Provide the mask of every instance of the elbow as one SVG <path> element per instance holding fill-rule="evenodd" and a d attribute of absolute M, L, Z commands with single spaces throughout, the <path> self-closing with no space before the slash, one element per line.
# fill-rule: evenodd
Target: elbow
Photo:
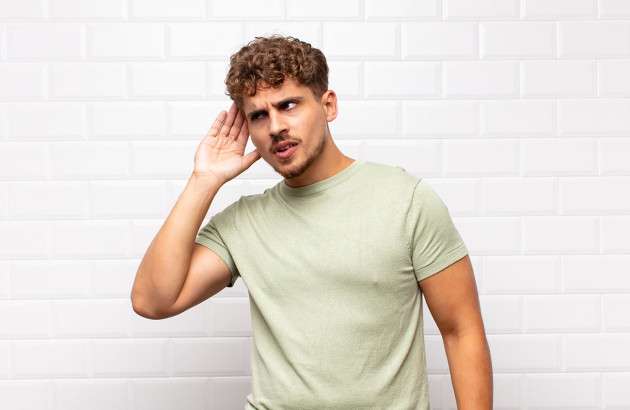
<path fill-rule="evenodd" d="M 147 303 L 146 299 L 141 297 L 137 295 L 132 292 L 131 299 L 132 307 L 135 313 L 142 317 L 149 319 L 156 320 L 163 319 L 167 318 L 171 316 L 162 311 L 158 310 L 149 303 Z"/>

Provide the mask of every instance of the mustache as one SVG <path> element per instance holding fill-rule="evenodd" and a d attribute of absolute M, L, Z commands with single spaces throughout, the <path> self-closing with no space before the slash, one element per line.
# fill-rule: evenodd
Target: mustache
<path fill-rule="evenodd" d="M 295 137 L 285 133 L 281 133 L 283 134 L 277 134 L 272 136 L 272 143 L 271 145 L 273 146 L 281 142 L 286 141 L 302 142 L 302 138 Z"/>

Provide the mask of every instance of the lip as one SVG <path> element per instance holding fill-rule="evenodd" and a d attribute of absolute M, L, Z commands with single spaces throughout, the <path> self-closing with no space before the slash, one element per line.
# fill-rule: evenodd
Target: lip
<path fill-rule="evenodd" d="M 278 143 L 274 146 L 272 151 L 275 156 L 281 159 L 289 158 L 296 150 L 298 145 L 298 143 L 294 141 L 285 140 L 287 141 L 282 141 Z"/>

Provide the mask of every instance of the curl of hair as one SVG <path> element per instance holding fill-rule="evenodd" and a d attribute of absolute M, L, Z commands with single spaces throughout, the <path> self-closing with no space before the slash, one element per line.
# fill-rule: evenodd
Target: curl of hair
<path fill-rule="evenodd" d="M 230 57 L 230 67 L 225 81 L 227 89 L 226 94 L 241 108 L 243 97 L 255 95 L 258 89 L 266 89 L 270 87 L 280 87 L 286 78 L 291 78 L 301 85 L 309 87 L 315 96 L 319 98 L 328 90 L 328 68 L 324 54 L 318 49 L 305 42 L 293 37 L 284 37 L 276 35 L 270 37 L 257 37 Z"/>

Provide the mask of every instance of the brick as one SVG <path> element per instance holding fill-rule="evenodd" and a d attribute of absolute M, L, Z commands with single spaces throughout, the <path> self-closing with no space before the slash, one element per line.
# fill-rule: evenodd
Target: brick
<path fill-rule="evenodd" d="M 129 397 L 129 384 L 127 380 L 95 380 L 56 380 L 54 383 L 54 403 L 56 409 L 73 410 L 82 410 L 87 409 L 98 410 L 127 409 Z"/>
<path fill-rule="evenodd" d="M 523 329 L 523 302 L 521 297 L 517 296 L 480 296 L 480 302 L 484 325 L 487 334 L 521 333 Z"/>
<path fill-rule="evenodd" d="M 0 182 L 0 219 L 6 219 L 8 215 L 8 183 L 4 183 Z"/>
<path fill-rule="evenodd" d="M 568 19 L 575 20 L 593 18 L 597 17 L 597 0 L 524 0 L 523 9 L 523 18 L 528 19 L 542 20 L 546 19 L 555 20 L 561 20 Z"/>
<path fill-rule="evenodd" d="M 624 294 L 626 295 L 602 295 L 602 330 L 609 332 L 613 331 L 630 331 L 630 316 L 626 313 L 630 311 L 630 295 Z"/>
<path fill-rule="evenodd" d="M 518 65 L 514 62 L 446 62 L 442 64 L 443 72 L 444 96 L 448 98 L 455 98 L 459 97 L 470 98 L 501 97 L 514 97 L 518 96 L 519 82 L 519 72 Z"/>
<path fill-rule="evenodd" d="M 339 116 L 330 125 L 331 133 L 337 137 L 364 137 L 368 135 L 373 136 L 392 136 L 398 133 L 397 123 L 399 108 L 399 103 L 392 101 L 339 101 Z"/>
<path fill-rule="evenodd" d="M 52 103 L 34 103 L 14 104 L 9 107 L 8 114 L 10 119 L 9 124 L 10 135 L 12 138 L 27 139 L 72 140 L 82 139 L 85 133 L 86 123 L 86 112 L 85 105 L 80 103 Z"/>
<path fill-rule="evenodd" d="M 173 142 L 169 141 L 167 142 L 155 142 L 147 143 L 135 142 L 131 144 L 131 159 L 133 175 L 141 177 L 164 177 L 168 178 L 179 177 L 189 177 L 194 165 L 194 155 L 199 141 Z"/>
<path fill-rule="evenodd" d="M 88 55 L 90 58 L 107 59 L 123 59 L 127 58 L 136 59 L 150 59 L 163 58 L 165 50 L 165 30 L 164 25 L 151 23 L 104 23 L 98 24 L 94 23 L 87 26 L 87 45 Z"/>
<path fill-rule="evenodd" d="M 140 337 L 207 337 L 209 334 L 207 326 L 208 318 L 208 313 L 207 304 L 201 304 L 190 309 L 176 316 L 170 318 L 159 320 L 149 320 L 134 314 L 132 321 L 132 335 L 137 338 Z M 228 313 L 228 318 L 232 317 Z"/>
<path fill-rule="evenodd" d="M 521 75 L 522 95 L 526 97 L 544 97 L 555 98 L 560 96 L 567 97 L 595 96 L 596 92 L 596 81 L 597 75 L 596 66 L 594 61 L 553 61 L 526 61 L 521 63 Z"/>
<path fill-rule="evenodd" d="M 222 409 L 239 408 L 245 403 L 248 395 L 251 391 L 251 377 L 214 377 L 210 379 L 210 408 Z"/>
<path fill-rule="evenodd" d="M 243 42 L 243 24 L 227 23 L 188 23 L 176 23 L 170 24 L 167 28 L 169 55 L 174 57 L 203 58 L 212 58 L 217 57 L 226 58 L 236 51 Z"/>
<path fill-rule="evenodd" d="M 81 20 L 102 19 L 121 20 L 126 18 L 126 14 L 127 9 L 125 0 L 113 0 L 105 2 L 98 0 L 50 0 L 49 5 L 49 11 L 50 15 L 53 20 Z"/>
<path fill-rule="evenodd" d="M 625 372 L 621 373 L 616 372 L 614 373 L 606 373 L 602 374 L 602 401 L 604 405 L 604 408 L 622 408 L 630 406 L 630 396 L 627 395 L 626 386 L 630 385 L 630 373 Z"/>
<path fill-rule="evenodd" d="M 429 178 L 425 178 L 421 173 L 416 174 L 421 177 L 433 187 L 443 201 L 448 207 L 451 216 L 472 216 L 479 215 L 480 203 L 480 183 L 478 179 L 449 179 L 437 177 L 433 180 Z M 428 151 L 427 154 L 435 158 L 439 156 Z M 436 149 L 439 149 L 439 141 L 434 142 Z M 421 152 L 426 150 L 424 147 Z"/>
<path fill-rule="evenodd" d="M 0 338 L 5 339 L 44 338 L 49 337 L 51 322 L 50 318 L 51 311 L 49 303 L 44 301 L 10 301 L 2 300 L 0 303 Z"/>
<path fill-rule="evenodd" d="M 173 354 L 173 373 L 177 376 L 249 376 L 250 360 L 250 348 L 249 339 L 244 337 L 232 338 L 192 339 L 183 339 L 173 340 L 172 350 Z"/>
<path fill-rule="evenodd" d="M 109 139 L 113 138 L 159 138 L 165 135 L 167 117 L 165 104 L 161 102 L 103 102 L 101 103 L 91 103 L 88 105 L 89 125 L 89 132 L 92 137 Z"/>
<path fill-rule="evenodd" d="M 523 163 L 522 168 L 523 175 L 528 176 L 558 176 L 567 175 L 571 176 L 597 174 L 597 140 L 589 138 L 551 138 L 546 140 L 538 139 L 524 139 L 521 146 Z M 565 155 L 568 149 L 572 154 L 569 156 Z"/>
<path fill-rule="evenodd" d="M 623 0 L 599 0 L 599 19 L 611 19 L 630 18 L 630 5 L 627 1 Z"/>
<path fill-rule="evenodd" d="M 454 221 L 467 247 L 471 254 L 480 255 L 514 254 L 519 252 L 520 246 L 520 222 L 515 218 L 456 218 Z"/>
<path fill-rule="evenodd" d="M 389 97 L 393 98 L 416 97 L 431 97 L 438 98 L 441 92 L 440 73 L 440 64 L 435 62 L 398 62 L 394 63 L 386 62 L 366 62 L 364 65 L 364 72 L 365 94 L 368 98 L 373 97 Z"/>
<path fill-rule="evenodd" d="M 600 376 L 594 373 L 592 374 L 555 374 L 536 375 L 525 375 L 525 400 L 529 408 L 557 408 L 561 407 L 568 408 L 599 408 L 600 398 Z"/>
<path fill-rule="evenodd" d="M 7 21 L 16 20 L 20 21 L 27 20 L 45 20 L 45 0 L 24 0 L 19 2 L 4 2 L 0 3 L 0 15 L 3 21 Z"/>
<path fill-rule="evenodd" d="M 378 0 L 366 0 L 365 5 L 365 16 L 369 19 L 390 18 L 415 19 L 420 18 L 435 19 L 439 19 L 441 14 L 441 6 L 439 1 L 435 0 L 416 2 L 405 0 L 394 0 L 386 3 Z"/>
<path fill-rule="evenodd" d="M 168 375 L 169 349 L 168 341 L 159 339 L 145 340 L 121 339 L 119 340 L 97 340 L 93 341 L 92 355 L 93 369 L 94 376 L 99 377 L 163 377 Z"/>
<path fill-rule="evenodd" d="M 49 260 L 47 261 L 16 261 L 11 264 L 11 292 L 14 298 L 23 299 L 45 299 L 68 298 L 87 298 L 89 282 L 87 261 L 59 261 Z"/>
<path fill-rule="evenodd" d="M 470 101 L 407 101 L 402 103 L 402 133 L 406 136 L 473 136 L 478 134 L 478 103 Z M 452 121 L 453 118 L 457 118 L 457 121 Z"/>
<path fill-rule="evenodd" d="M 582 58 L 627 57 L 630 55 L 630 22 L 624 21 L 580 21 L 578 22 L 560 22 L 558 30 L 559 42 L 559 54 L 561 58 L 570 58 L 575 57 Z"/>
<path fill-rule="evenodd" d="M 131 86 L 130 93 L 132 97 L 141 98 L 151 98 L 156 97 L 160 98 L 171 97 L 201 98 L 204 97 L 206 88 L 206 77 L 205 64 L 202 62 L 160 62 L 158 63 L 130 63 L 130 76 Z"/>
<path fill-rule="evenodd" d="M 124 221 L 64 221 L 64 222 L 52 222 L 52 235 L 53 239 L 52 249 L 54 257 L 73 258 L 100 257 L 123 257 L 127 255 L 129 245 L 129 225 Z"/>
<path fill-rule="evenodd" d="M 96 338 L 125 337 L 129 335 L 130 325 L 130 315 L 131 309 L 130 300 L 123 300 L 99 301 L 95 300 L 69 301 L 61 301 L 53 302 L 53 337 L 58 338 L 81 338 L 85 337 Z"/>
<path fill-rule="evenodd" d="M 300 19 L 320 19 L 324 18 L 328 19 L 357 18 L 361 17 L 361 4 L 359 0 L 351 0 L 340 2 L 333 0 L 321 0 L 316 2 L 287 2 L 287 17 L 289 20 Z"/>
<path fill-rule="evenodd" d="M 547 178 L 501 178 L 497 179 L 487 179 L 482 182 L 482 211 L 484 215 L 552 215 L 556 212 L 557 196 L 556 192 L 557 186 L 555 179 Z"/>
<path fill-rule="evenodd" d="M 52 396 L 52 389 L 50 381 L 42 380 L 0 380 L 0 397 L 2 397 L 2 404 L 8 409 L 28 409 L 51 410 Z"/>
<path fill-rule="evenodd" d="M 167 211 L 165 207 L 166 195 L 166 185 L 164 182 L 154 181 L 139 182 L 131 181 L 122 181 L 118 182 L 92 182 L 90 185 L 91 213 L 92 217 L 101 218 L 141 218 L 164 217 Z"/>
<path fill-rule="evenodd" d="M 561 369 L 561 340 L 559 336 L 553 335 L 489 335 L 488 340 L 492 354 L 493 370 L 498 373 L 511 372 L 546 372 L 557 371 Z"/>
<path fill-rule="evenodd" d="M 53 99 L 65 99 L 124 98 L 126 91 L 126 66 L 121 63 L 54 63 L 49 65 L 49 75 L 48 80 L 50 84 L 50 97 Z M 98 77 L 98 81 L 93 80 Z"/>
<path fill-rule="evenodd" d="M 521 136 L 525 137 L 546 136 L 555 136 L 557 132 L 556 127 L 556 103 L 552 101 L 528 100 L 490 100 L 480 102 L 480 112 L 481 120 L 480 122 L 481 134 L 485 136 Z"/>
<path fill-rule="evenodd" d="M 0 141 L 5 139 L 5 138 L 7 134 L 7 106 L 4 104 L 0 104 Z M 1 34 L 1 27 L 0 30 L 0 42 L 2 41 Z M 0 51 L 1 53 L 1 48 Z"/>
<path fill-rule="evenodd" d="M 335 91 L 338 97 L 357 97 L 361 96 L 362 88 L 362 64 L 359 62 L 333 62 L 329 64 L 329 88 Z"/>
<path fill-rule="evenodd" d="M 601 298 L 597 295 L 562 295 L 540 296 L 533 295 L 524 297 L 525 319 L 525 329 L 527 333 L 557 333 L 580 332 L 595 332 L 600 330 L 600 310 Z"/>
<path fill-rule="evenodd" d="M 445 158 L 444 165 L 445 175 L 450 176 L 516 176 L 519 168 L 518 142 L 514 140 L 503 140 L 499 141 L 481 140 L 471 141 L 459 140 L 455 141 L 451 140 L 444 143 L 444 152 Z"/>
<path fill-rule="evenodd" d="M 134 19 L 140 19 L 147 18 L 151 19 L 155 18 L 164 19 L 205 19 L 207 14 L 206 7 L 207 2 L 204 0 L 186 0 L 175 2 L 164 0 L 134 0 L 131 4 L 131 13 Z"/>
<path fill-rule="evenodd" d="M 41 59 L 45 60 L 66 59 L 72 59 L 76 60 L 82 58 L 84 53 L 83 42 L 83 30 L 80 24 L 16 24 L 7 27 L 7 54 L 10 60 L 22 60 Z"/>
<path fill-rule="evenodd" d="M 493 374 L 493 386 L 494 388 L 493 403 L 494 408 L 509 409 L 520 409 L 524 396 L 522 384 L 522 375 L 500 374 Z"/>
<path fill-rule="evenodd" d="M 85 218 L 87 214 L 87 204 L 88 198 L 86 185 L 82 183 L 66 182 L 16 182 L 9 184 L 9 214 L 12 219 L 73 218 Z"/>
<path fill-rule="evenodd" d="M 391 58 L 397 56 L 397 25 L 392 23 L 323 23 L 323 52 L 329 59 L 341 58 L 345 59 L 359 57 L 374 57 Z M 344 39 L 344 41 L 339 41 L 339 39 Z"/>
<path fill-rule="evenodd" d="M 400 166 L 410 173 L 423 176 L 440 174 L 440 149 L 439 142 L 435 141 L 409 140 L 389 140 L 369 140 L 365 142 L 365 159 L 367 160 L 394 166 Z"/>
<path fill-rule="evenodd" d="M 603 97 L 626 97 L 630 96 L 630 78 L 627 74 L 630 70 L 630 60 L 602 60 L 597 63 L 598 72 L 597 79 L 598 96 Z"/>
<path fill-rule="evenodd" d="M 591 215 L 627 213 L 630 208 L 630 189 L 619 189 L 622 187 L 630 187 L 630 178 L 626 177 L 586 177 L 584 178 L 564 178 L 560 179 L 559 188 L 560 212 L 568 215 Z M 588 195 L 583 194 L 588 191 Z"/>
<path fill-rule="evenodd" d="M 470 22 L 441 22 L 437 23 L 401 23 L 402 57 L 409 59 L 477 59 L 479 52 L 477 24 Z"/>
<path fill-rule="evenodd" d="M 481 19 L 485 20 L 500 19 L 519 19 L 519 0 L 476 0 L 472 1 L 468 0 L 445 0 L 444 5 L 444 18 L 448 20 L 457 19 Z"/>
<path fill-rule="evenodd" d="M 560 258 L 553 256 L 488 256 L 483 258 L 483 294 L 540 294 L 559 293 L 561 284 L 560 279 Z"/>
<path fill-rule="evenodd" d="M 251 21 L 244 25 L 244 41 L 248 42 L 259 36 L 269 36 L 276 34 L 295 37 L 310 44 L 314 47 L 322 49 L 321 36 L 321 24 L 318 22 L 310 22 L 284 21 L 280 22 L 276 21 Z"/>
<path fill-rule="evenodd" d="M 209 129 L 217 115 L 223 110 L 229 110 L 229 105 L 222 101 L 174 101 L 167 103 L 166 108 L 168 114 L 163 116 L 169 119 L 169 135 L 194 138 L 196 141 L 200 141 Z"/>
<path fill-rule="evenodd" d="M 219 101 L 211 101 L 217 103 L 222 102 L 223 104 L 222 108 L 229 107 L 232 102 L 226 95 L 225 77 L 228 69 L 228 64 L 226 60 L 221 62 L 208 62 L 206 65 L 207 77 L 206 81 L 207 87 L 207 93 L 209 98 L 221 100 Z M 213 112 L 208 115 L 215 115 Z"/>
<path fill-rule="evenodd" d="M 9 278 L 9 261 L 2 261 L 0 264 L 0 299 L 7 299 L 10 293 L 9 291 L 10 287 Z"/>
<path fill-rule="evenodd" d="M 526 254 L 549 254 L 553 253 L 574 254 L 581 254 L 597 253 L 599 248 L 598 233 L 599 229 L 597 217 L 525 217 L 523 227 L 523 249 Z"/>
<path fill-rule="evenodd" d="M 211 335 L 217 337 L 227 337 L 252 336 L 252 325 L 251 320 L 249 298 L 220 298 L 210 300 L 210 321 Z"/>
<path fill-rule="evenodd" d="M 10 342 L 0 342 L 0 378 L 4 379 L 5 378 L 9 378 L 10 372 Z M 0 393 L 2 390 L 2 384 L 0 384 Z M 4 395 L 3 398 L 4 400 Z"/>
<path fill-rule="evenodd" d="M 555 23 L 549 22 L 511 22 L 507 23 L 499 22 L 480 23 L 480 54 L 482 58 L 487 59 L 526 58 L 555 58 L 557 54 L 556 45 L 556 27 Z"/>
<path fill-rule="evenodd" d="M 37 63 L 9 63 L 0 65 L 0 99 L 21 100 L 42 100 L 45 94 L 44 81 L 44 65 Z"/>
<path fill-rule="evenodd" d="M 160 229 L 163 223 L 161 219 L 159 220 L 136 220 L 131 223 L 131 233 L 130 256 L 137 258 L 142 258 L 148 248 Z"/>
<path fill-rule="evenodd" d="M 89 280 L 90 296 L 97 298 L 125 298 L 129 297 L 136 271 L 139 265 L 139 261 L 135 260 L 93 260 L 90 262 L 89 275 Z"/>
<path fill-rule="evenodd" d="M 285 5 L 283 0 L 270 0 L 264 3 L 253 0 L 236 0 L 228 2 L 213 2 L 211 8 L 211 17 L 224 18 L 253 19 L 282 19 L 285 15 Z"/>
<path fill-rule="evenodd" d="M 48 174 L 49 164 L 49 154 L 48 145 L 44 143 L 15 143 L 11 142 L 9 143 L 3 142 L 0 151 L 0 178 L 4 178 L 14 180 L 21 179 L 42 178 L 46 178 Z"/>
<path fill-rule="evenodd" d="M 207 380 L 203 379 L 194 379 L 143 380 L 133 380 L 133 409 L 138 410 L 169 410 L 177 408 L 195 410 L 203 410 L 208 409 L 208 389 Z M 241 407 L 244 402 L 241 402 Z"/>
<path fill-rule="evenodd" d="M 104 142 L 62 143 L 60 142 L 52 144 L 51 149 L 52 171 L 55 178 L 66 179 L 118 178 L 127 176 L 129 164 L 127 148 L 127 144 L 120 142 Z"/>
<path fill-rule="evenodd" d="M 601 239 L 600 237 L 602 253 L 630 253 L 630 236 L 627 235 L 628 229 L 630 229 L 630 217 L 604 217 L 601 218 Z"/>
<path fill-rule="evenodd" d="M 565 367 L 567 371 L 601 371 L 605 370 L 618 371 L 626 371 L 630 365 L 630 357 L 627 353 L 627 348 L 630 343 L 630 334 L 609 334 L 566 335 L 564 341 L 564 351 Z"/>
<path fill-rule="evenodd" d="M 428 374 L 448 374 L 449 368 L 441 336 L 437 335 L 426 335 L 425 338 L 426 363 Z"/>
<path fill-rule="evenodd" d="M 626 271 L 630 263 L 630 257 L 626 255 L 586 255 L 582 256 L 562 256 L 562 280 L 564 292 L 573 293 L 617 293 L 630 291 L 630 278 Z"/>
<path fill-rule="evenodd" d="M 8 221 L 6 222 L 0 222 L 0 258 L 7 259 L 20 259 L 43 258 L 47 257 L 50 244 L 50 225 L 46 222 L 42 222 Z"/>
<path fill-rule="evenodd" d="M 37 341 L 25 341 L 15 342 L 12 347 L 13 364 L 16 378 L 24 378 L 88 377 L 88 341 L 82 340 L 70 340 L 66 341 L 52 340 L 39 340 Z"/>
<path fill-rule="evenodd" d="M 630 131 L 630 101 L 619 99 L 608 99 L 588 100 L 574 100 L 558 101 L 559 108 L 558 112 L 559 128 L 560 135 L 565 136 L 626 136 Z"/>

